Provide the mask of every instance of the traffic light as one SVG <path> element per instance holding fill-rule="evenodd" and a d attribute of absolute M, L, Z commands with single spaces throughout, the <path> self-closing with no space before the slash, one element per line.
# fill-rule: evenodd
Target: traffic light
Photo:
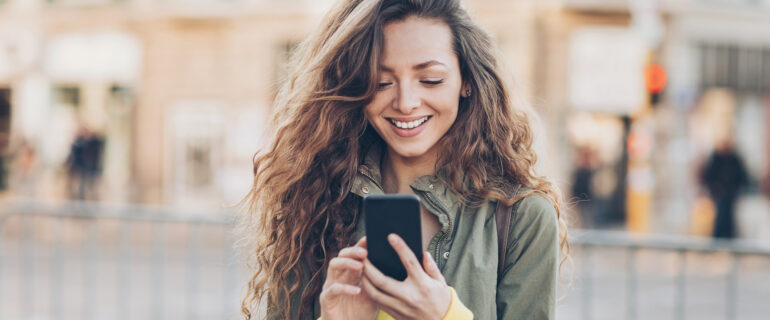
<path fill-rule="evenodd" d="M 654 64 L 649 64 L 645 69 L 644 75 L 645 77 L 645 86 L 647 91 L 649 95 L 649 102 L 652 107 L 655 107 L 658 103 L 660 99 L 660 94 L 663 90 L 665 86 L 667 78 L 666 77 L 666 72 L 664 68 L 658 65 Z"/>

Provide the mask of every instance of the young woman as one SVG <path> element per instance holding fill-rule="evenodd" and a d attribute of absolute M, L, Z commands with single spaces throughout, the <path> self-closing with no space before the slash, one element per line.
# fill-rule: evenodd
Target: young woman
<path fill-rule="evenodd" d="M 246 319 L 251 319 L 261 301 L 267 302 L 267 319 L 472 319 L 553 319 L 559 247 L 566 248 L 566 232 L 560 216 L 557 191 L 545 178 L 535 175 L 531 128 L 524 113 L 514 110 L 499 73 L 489 36 L 472 22 L 457 0 L 344 0 L 327 15 L 324 25 L 297 49 L 289 79 L 278 95 L 276 118 L 280 127 L 269 150 L 255 158 L 254 185 L 250 193 L 247 230 L 256 235 L 255 270 L 242 306 Z M 423 256 L 415 257 L 399 237 L 392 235 L 388 239 L 408 269 L 408 278 L 401 282 L 385 276 L 368 262 L 360 202 L 364 196 L 382 193 L 414 193 L 422 199 Z M 498 273 L 498 241 L 495 212 L 498 201 L 512 207 L 503 269 Z"/>

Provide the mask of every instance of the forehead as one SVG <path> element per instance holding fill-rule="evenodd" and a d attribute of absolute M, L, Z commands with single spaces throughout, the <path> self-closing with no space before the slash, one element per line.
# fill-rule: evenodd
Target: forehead
<path fill-rule="evenodd" d="M 405 19 L 389 23 L 383 28 L 384 40 L 384 46 L 382 60 L 380 64 L 386 67 L 408 67 L 431 60 L 436 60 L 448 65 L 457 65 L 457 58 L 453 48 L 453 40 L 451 29 L 443 20 L 415 17 L 409 17 Z"/>

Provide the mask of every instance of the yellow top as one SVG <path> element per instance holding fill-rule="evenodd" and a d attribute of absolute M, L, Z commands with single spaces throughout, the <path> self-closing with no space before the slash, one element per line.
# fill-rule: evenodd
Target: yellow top
<path fill-rule="evenodd" d="M 443 320 L 466 320 L 473 319 L 473 315 L 471 311 L 466 307 L 462 303 L 457 296 L 454 288 L 450 287 L 451 296 L 450 305 L 445 316 L 444 315 Z M 394 320 L 394 318 L 382 311 L 379 311 L 375 320 Z"/>
<path fill-rule="evenodd" d="M 450 287 L 451 296 L 450 305 L 448 309 L 446 314 L 444 315 L 443 320 L 468 320 L 473 319 L 473 314 L 458 298 L 454 288 Z M 393 320 L 395 319 L 383 311 L 379 311 L 375 320 Z M 318 320 L 322 320 L 320 317 Z"/>

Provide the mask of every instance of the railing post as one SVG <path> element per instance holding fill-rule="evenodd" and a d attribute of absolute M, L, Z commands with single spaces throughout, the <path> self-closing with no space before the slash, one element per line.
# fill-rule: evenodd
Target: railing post
<path fill-rule="evenodd" d="M 62 235 L 63 223 L 60 218 L 54 218 L 55 226 L 52 230 L 52 255 L 50 267 L 50 286 L 51 284 L 49 295 L 53 319 L 62 319 L 62 266 L 64 265 L 62 259 L 62 243 L 64 240 Z"/>
<path fill-rule="evenodd" d="M 200 226 L 197 224 L 192 224 L 188 226 L 187 240 L 188 244 L 187 248 L 188 252 L 188 263 L 187 282 L 188 286 L 186 292 L 186 310 L 187 316 L 183 319 L 197 319 L 200 312 L 200 305 L 198 297 L 199 289 L 198 281 L 200 280 L 199 273 L 200 258 L 199 256 L 200 246 Z"/>
<path fill-rule="evenodd" d="M 679 320 L 685 320 L 686 298 L 686 271 L 687 267 L 686 260 L 686 250 L 680 249 L 679 254 L 680 259 L 679 270 L 676 280 L 677 283 L 675 299 L 674 300 L 676 305 L 675 306 L 676 313 L 675 318 Z"/>
<path fill-rule="evenodd" d="M 151 296 L 152 319 L 156 320 L 160 320 L 164 319 L 163 313 L 164 303 L 164 283 L 165 279 L 164 274 L 164 252 L 163 248 L 165 244 L 165 225 L 160 225 L 152 224 L 153 234 L 152 244 L 153 248 L 152 277 L 152 292 Z"/>
<path fill-rule="evenodd" d="M 739 260 L 740 257 L 738 253 L 732 252 L 731 255 L 731 266 L 728 274 L 726 305 L 726 319 L 730 320 L 737 319 L 737 313 L 736 302 L 738 301 L 737 296 L 738 293 L 737 288 L 738 284 Z"/>
<path fill-rule="evenodd" d="M 84 276 L 84 288 L 83 299 L 85 312 L 84 319 L 94 319 L 94 298 L 98 296 L 94 294 L 95 288 L 95 278 L 97 273 L 96 260 L 96 251 L 95 222 L 96 221 L 89 218 L 82 220 L 85 225 L 85 251 Z"/>
<path fill-rule="evenodd" d="M 237 288 L 235 270 L 234 264 L 236 259 L 233 259 L 234 256 L 233 251 L 233 242 L 230 237 L 230 233 L 226 233 L 223 240 L 224 244 L 224 252 L 223 263 L 224 277 L 223 281 L 224 285 L 223 292 L 223 310 L 222 315 L 229 315 L 229 313 L 232 308 L 233 304 L 236 299 L 231 288 Z"/>
<path fill-rule="evenodd" d="M 122 320 L 126 319 L 130 319 L 130 313 L 131 308 L 126 307 L 129 303 L 131 278 L 132 273 L 129 267 L 131 262 L 131 243 L 130 245 L 131 237 L 132 221 L 127 221 L 120 224 L 119 235 L 119 245 L 117 261 L 118 261 L 117 272 L 117 284 L 118 288 L 116 295 L 117 300 L 116 303 L 116 319 Z"/>
<path fill-rule="evenodd" d="M 636 297 L 637 289 L 637 277 L 635 265 L 635 255 L 637 248 L 633 247 L 627 248 L 627 314 L 626 319 L 632 320 L 636 319 L 637 313 Z"/>
<path fill-rule="evenodd" d="M 593 250 L 592 246 L 585 244 L 583 247 L 583 259 L 582 270 L 583 286 L 584 288 L 582 296 L 582 302 L 583 320 L 592 320 L 592 304 L 593 294 L 592 290 L 593 280 Z"/>
<path fill-rule="evenodd" d="M 34 282 L 34 271 L 35 267 L 34 260 L 34 245 L 32 244 L 34 237 L 34 228 L 30 228 L 30 217 L 26 216 L 20 216 L 20 224 L 21 240 L 19 243 L 19 249 L 21 265 L 22 268 L 20 272 L 22 281 L 19 283 L 20 295 L 20 304 L 21 318 L 28 318 L 31 314 L 31 303 L 35 300 L 34 287 L 33 285 L 25 285 L 24 281 L 28 284 Z"/>

